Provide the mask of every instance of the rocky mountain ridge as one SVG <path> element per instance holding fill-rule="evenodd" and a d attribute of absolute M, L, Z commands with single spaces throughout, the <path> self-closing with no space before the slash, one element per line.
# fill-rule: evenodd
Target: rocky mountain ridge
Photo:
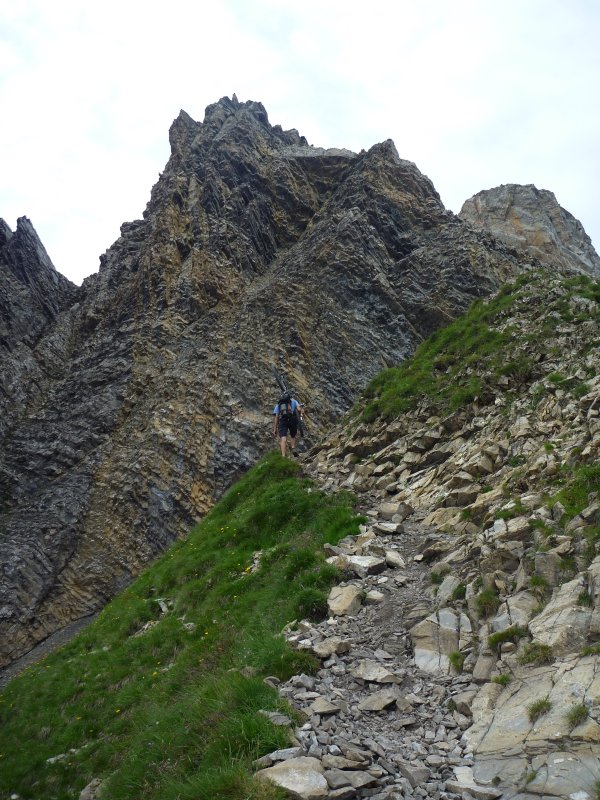
<path fill-rule="evenodd" d="M 455 374 L 448 365 L 450 353 L 441 344 L 436 354 L 440 380 L 465 384 L 476 371 L 494 393 L 484 389 L 447 415 L 440 391 L 416 391 L 407 413 L 360 423 L 356 414 L 374 415 L 364 404 L 309 456 L 309 468 L 322 487 L 356 491 L 370 519 L 360 534 L 331 549 L 330 563 L 354 575 L 329 595 L 330 618 L 317 626 L 305 622 L 287 634 L 296 647 L 309 649 L 323 659 L 317 679 L 293 678 L 280 691 L 308 716 L 298 735 L 301 752 L 271 758 L 263 777 L 287 788 L 299 757 L 298 797 L 464 797 L 530 800 L 540 797 L 591 800 L 600 787 L 600 676 L 598 670 L 600 602 L 599 510 L 600 382 L 598 343 L 600 287 L 586 279 L 560 279 L 544 274 L 522 279 L 516 289 L 491 303 L 484 325 L 511 336 L 471 359 L 467 347 Z M 375 382 L 371 391 L 381 399 L 383 382 Z M 459 329 L 452 325 L 446 341 L 455 340 Z"/>
<path fill-rule="evenodd" d="M 100 273 L 89 278 L 27 356 L 24 375 L 21 356 L 5 355 L 2 373 L 20 399 L 18 414 L 3 434 L 0 467 L 3 542 L 0 593 L 0 662 L 7 663 L 59 628 L 99 607 L 208 510 L 217 496 L 271 444 L 270 417 L 274 393 L 271 364 L 284 371 L 308 407 L 313 436 L 350 404 L 369 376 L 407 356 L 419 340 L 529 262 L 447 213 L 431 183 L 387 141 L 361 154 L 311 148 L 297 132 L 270 125 L 263 106 L 225 98 L 207 109 L 203 124 L 181 113 L 170 130 L 172 155 L 151 196 L 143 219 L 122 226 L 122 235 L 101 259 Z"/>
<path fill-rule="evenodd" d="M 0 527 L 3 545 L 0 573 L 0 663 L 5 665 L 56 630 L 97 609 L 206 512 L 231 481 L 272 445 L 270 415 L 274 394 L 272 364 L 284 372 L 305 404 L 313 442 L 350 405 L 365 383 L 383 367 L 402 362 L 424 337 L 534 262 L 526 250 L 511 248 L 445 210 L 432 184 L 411 162 L 400 159 L 390 140 L 361 153 L 313 148 L 296 132 L 271 125 L 261 103 L 239 103 L 235 97 L 210 105 L 201 124 L 182 112 L 170 128 L 171 157 L 152 193 L 143 219 L 122 225 L 121 236 L 102 257 L 100 272 L 86 280 L 80 290 L 46 281 L 53 311 L 40 311 L 43 335 L 17 352 L 12 344 L 3 351 L 3 425 L 0 458 Z"/>
<path fill-rule="evenodd" d="M 543 798 L 596 799 L 600 785 L 600 679 L 598 674 L 600 549 L 600 378 L 598 352 L 600 285 L 584 276 L 561 276 L 531 271 L 489 299 L 478 301 L 467 314 L 423 343 L 410 361 L 375 378 L 351 413 L 299 462 L 326 492 L 351 489 L 366 520 L 358 533 L 325 544 L 326 566 L 342 580 L 328 592 L 325 614 L 288 623 L 282 633 L 299 653 L 316 656 L 319 666 L 281 680 L 243 660 L 227 671 L 256 694 L 261 684 L 274 687 L 295 710 L 294 717 L 264 705 L 255 715 L 289 731 L 289 745 L 257 758 L 255 785 L 238 796 L 270 797 L 272 784 L 296 798 L 399 800 L 403 798 L 514 800 Z M 96 701 L 114 716 L 124 711 L 123 728 L 89 733 L 87 721 L 72 752 L 56 751 L 36 768 L 38 778 L 51 782 L 56 766 L 68 760 L 69 774 L 84 788 L 79 800 L 102 800 L 114 777 L 100 748 L 135 720 L 138 685 L 159 675 L 179 692 L 185 675 L 202 684 L 212 660 L 203 641 L 212 636 L 223 647 L 232 612 L 243 593 L 273 578 L 276 567 L 305 583 L 323 573 L 306 549 L 308 532 L 300 522 L 295 547 L 278 535 L 263 549 L 230 558 L 218 584 L 202 556 L 203 538 L 189 539 L 163 560 L 162 574 L 151 571 L 128 598 L 135 620 L 120 620 L 110 605 L 99 633 L 58 661 L 37 667 L 51 688 L 61 682 L 61 668 L 78 676 L 72 691 L 94 693 L 88 685 L 111 657 L 120 670 L 105 677 L 111 693 Z M 213 523 L 213 536 L 223 554 L 250 535 L 239 519 L 226 516 L 248 489 L 234 489 Z M 193 703 L 157 741 L 186 743 L 195 751 L 189 762 L 198 757 Z M 144 654 L 175 633 L 177 645 L 166 662 L 120 661 L 122 641 Z M 223 618 L 189 618 L 209 587 L 221 597 Z M 280 487 L 252 521 L 256 531 L 282 518 Z M 151 740 L 156 706 L 142 728 L 143 741 Z M 267 480 L 264 461 L 253 478 L 255 488 Z M 90 782 L 89 762 L 101 765 Z M 34 673 L 21 683 L 36 688 Z M 226 715 L 222 710 L 210 720 L 217 725 Z M 246 717 L 248 729 L 260 726 Z M 231 748 L 232 732 L 223 740 Z"/>

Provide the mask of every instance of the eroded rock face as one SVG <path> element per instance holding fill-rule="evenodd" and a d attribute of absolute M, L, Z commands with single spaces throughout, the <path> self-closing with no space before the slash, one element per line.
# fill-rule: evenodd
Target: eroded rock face
<path fill-rule="evenodd" d="M 347 408 L 363 385 L 385 366 L 402 361 L 423 337 L 530 263 L 485 234 L 476 231 L 445 210 L 431 182 L 410 162 L 400 159 L 390 140 L 361 153 L 313 148 L 297 132 L 270 125 L 262 104 L 225 99 L 207 108 L 203 124 L 181 112 L 170 131 L 172 153 L 141 220 L 122 225 L 121 236 L 102 257 L 100 273 L 87 279 L 75 297 L 66 286 L 26 359 L 5 350 L 1 372 L 12 375 L 10 396 L 19 407 L 17 423 L 4 433 L 0 454 L 2 554 L 0 568 L 0 664 L 7 663 L 61 626 L 98 608 L 197 520 L 232 481 L 272 445 L 270 414 L 276 395 L 270 364 L 284 370 L 308 410 L 312 440 Z"/>
<path fill-rule="evenodd" d="M 509 246 L 524 248 L 534 257 L 547 264 L 579 269 L 595 276 L 600 275 L 600 259 L 582 225 L 575 217 L 559 205 L 552 191 L 538 189 L 533 185 L 508 184 L 480 192 L 465 202 L 458 216 L 480 229 L 487 229 Z"/>

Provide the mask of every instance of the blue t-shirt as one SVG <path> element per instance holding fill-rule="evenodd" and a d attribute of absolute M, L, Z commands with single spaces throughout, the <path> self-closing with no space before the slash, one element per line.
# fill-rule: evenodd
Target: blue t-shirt
<path fill-rule="evenodd" d="M 291 403 L 291 407 L 292 413 L 296 412 L 299 406 L 299 404 L 296 400 L 292 398 Z M 273 415 L 277 415 L 279 406 L 278 402 L 274 407 L 273 411 Z"/>

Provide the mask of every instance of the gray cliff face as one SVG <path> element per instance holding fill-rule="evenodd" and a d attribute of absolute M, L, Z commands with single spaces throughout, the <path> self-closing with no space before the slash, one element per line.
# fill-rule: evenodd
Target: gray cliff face
<path fill-rule="evenodd" d="M 182 112 L 170 128 L 171 156 L 141 219 L 122 226 L 120 237 L 102 257 L 100 273 L 87 279 L 78 294 L 65 285 L 49 309 L 37 304 L 30 313 L 46 320 L 35 343 L 28 344 L 27 371 L 20 374 L 13 336 L 2 354 L 2 372 L 13 375 L 10 392 L 2 395 L 14 424 L 2 431 L 0 454 L 0 664 L 9 662 L 60 627 L 96 609 L 203 515 L 231 481 L 273 445 L 270 413 L 277 396 L 270 365 L 284 372 L 307 409 L 307 424 L 312 443 L 349 406 L 368 380 L 384 367 L 404 360 L 423 338 L 531 263 L 531 259 L 446 212 L 431 182 L 388 141 L 359 154 L 310 147 L 298 133 L 271 126 L 262 104 L 225 99 L 207 108 L 203 124 Z M 12 305 L 2 311 L 3 325 L 11 324 Z M 14 278 L 1 273 L 10 293 Z"/>
<path fill-rule="evenodd" d="M 576 218 L 559 205 L 553 192 L 538 189 L 532 185 L 508 184 L 480 192 L 465 202 L 459 216 L 477 228 L 488 230 L 509 246 L 523 248 L 543 263 L 581 271 L 596 276 L 600 275 L 600 259 L 582 225 Z"/>
<path fill-rule="evenodd" d="M 52 351 L 48 353 L 49 334 L 60 314 L 72 305 L 77 295 L 77 287 L 57 272 L 30 221 L 25 217 L 20 217 L 14 234 L 0 218 L 0 352 L 0 436 L 4 436 L 14 422 L 27 407 L 41 397 L 56 366 Z M 64 360 L 61 354 L 58 361 L 62 364 Z"/>

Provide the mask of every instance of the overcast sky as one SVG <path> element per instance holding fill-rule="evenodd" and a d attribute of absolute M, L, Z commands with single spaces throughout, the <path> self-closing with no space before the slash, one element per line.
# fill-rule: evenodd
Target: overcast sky
<path fill-rule="evenodd" d="M 600 3 L 595 0 L 384 0 L 361 2 L 350 0 L 234 0 L 147 2 L 135 0 L 18 0 L 0 8 L 0 214 L 13 230 L 18 216 L 29 216 L 57 268 L 76 283 L 98 269 L 98 258 L 119 235 L 120 223 L 140 217 L 169 154 L 168 129 L 181 108 L 201 122 L 205 107 L 225 95 L 264 103 L 271 123 L 297 129 L 315 146 L 348 148 L 356 151 L 388 138 L 393 138 L 401 157 L 413 161 L 432 180 L 445 205 L 457 213 L 465 200 L 480 190 L 504 183 L 531 183 L 554 192 L 560 204 L 580 219 L 598 251 L 600 244 Z"/>

